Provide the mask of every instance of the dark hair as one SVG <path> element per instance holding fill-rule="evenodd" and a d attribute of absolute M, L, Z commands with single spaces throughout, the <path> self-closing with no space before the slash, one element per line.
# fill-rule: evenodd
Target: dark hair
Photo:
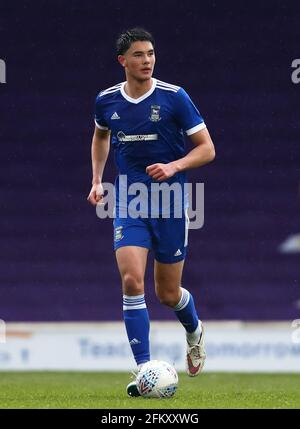
<path fill-rule="evenodd" d="M 117 55 L 123 55 L 130 47 L 133 42 L 138 41 L 148 41 L 152 43 L 152 44 L 154 48 L 154 38 L 149 32 L 142 28 L 132 28 L 122 33 L 118 38 L 116 44 L 117 51 Z"/>

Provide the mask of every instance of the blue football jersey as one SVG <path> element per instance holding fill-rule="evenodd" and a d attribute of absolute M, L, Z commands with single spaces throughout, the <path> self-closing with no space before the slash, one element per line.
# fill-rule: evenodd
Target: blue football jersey
<path fill-rule="evenodd" d="M 155 181 L 146 172 L 146 167 L 155 163 L 168 163 L 183 157 L 185 153 L 184 133 L 188 136 L 206 127 L 202 117 L 190 98 L 183 88 L 152 78 L 152 88 L 141 97 L 134 99 L 127 95 L 124 89 L 126 82 L 120 83 L 99 93 L 96 99 L 95 114 L 95 124 L 99 129 L 111 130 L 111 140 L 114 151 L 116 164 L 120 175 L 126 175 L 128 184 L 139 182 L 143 183 L 148 187 Z M 186 180 L 185 172 L 180 172 L 165 182 L 171 184 L 178 181 L 182 186 Z"/>

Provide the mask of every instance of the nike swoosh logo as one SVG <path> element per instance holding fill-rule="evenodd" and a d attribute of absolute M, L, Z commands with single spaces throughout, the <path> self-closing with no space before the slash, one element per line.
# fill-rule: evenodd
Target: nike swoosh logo
<path fill-rule="evenodd" d="M 197 365 L 199 366 L 194 367 L 191 360 L 189 356 L 187 358 L 189 370 L 191 374 L 196 374 L 199 370 L 201 364 Z"/>

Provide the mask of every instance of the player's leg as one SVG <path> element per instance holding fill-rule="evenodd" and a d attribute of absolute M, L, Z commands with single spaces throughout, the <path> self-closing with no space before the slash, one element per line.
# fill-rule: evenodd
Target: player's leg
<path fill-rule="evenodd" d="M 169 264 L 165 263 L 161 263 L 156 260 L 154 262 L 154 275 L 155 289 L 156 295 L 161 303 L 168 306 L 172 308 L 176 306 L 180 300 L 182 292 L 180 287 L 184 263 L 184 260 L 176 263 Z"/>
<path fill-rule="evenodd" d="M 197 343 L 200 338 L 201 331 L 199 327 L 199 318 L 195 306 L 193 297 L 190 292 L 183 288 L 181 286 L 182 273 L 184 264 L 184 260 L 179 262 L 170 264 L 162 263 L 155 261 L 154 270 L 155 288 L 156 294 L 161 303 L 170 307 L 174 310 L 177 317 L 184 327 L 187 333 L 187 338 L 190 343 Z"/>
<path fill-rule="evenodd" d="M 155 266 L 154 270 L 155 286 L 156 293 L 160 301 L 174 310 L 177 317 L 186 330 L 187 346 L 187 371 L 190 376 L 197 375 L 201 370 L 204 364 L 205 357 L 203 329 L 202 323 L 199 319 L 195 306 L 193 297 L 189 291 L 181 287 L 182 272 L 187 251 L 188 222 L 187 212 L 183 210 L 183 216 L 180 218 L 158 219 L 152 221 L 155 259 Z"/>
<path fill-rule="evenodd" d="M 151 238 L 147 224 L 143 219 L 139 218 L 135 219 L 130 217 L 124 218 L 116 217 L 114 221 L 114 247 L 118 266 L 122 281 L 123 301 L 123 315 L 128 338 L 135 360 L 139 369 L 142 364 L 150 359 L 149 330 L 149 318 L 144 295 L 144 277 L 148 253 L 151 246 Z M 140 396 L 134 380 L 127 387 L 127 394 L 130 396 Z"/>
<path fill-rule="evenodd" d="M 186 330 L 187 350 L 187 371 L 190 376 L 196 376 L 203 368 L 206 356 L 204 345 L 204 338 L 202 322 L 199 319 L 195 306 L 192 294 L 186 289 L 181 287 L 181 280 L 184 261 L 171 264 L 161 263 L 155 260 L 154 273 L 156 294 L 161 303 L 170 307 L 174 310 L 178 319 Z"/>
<path fill-rule="evenodd" d="M 119 247 L 116 251 L 116 257 L 118 266 L 122 281 L 123 301 L 123 315 L 129 342 L 136 362 L 139 368 L 141 364 L 150 360 L 149 333 L 149 318 L 144 295 L 144 277 L 147 260 L 148 248 L 134 246 Z"/>

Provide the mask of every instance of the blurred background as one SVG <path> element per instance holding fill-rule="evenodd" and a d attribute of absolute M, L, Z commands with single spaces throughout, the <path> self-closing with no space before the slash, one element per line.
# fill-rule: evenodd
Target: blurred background
<path fill-rule="evenodd" d="M 201 230 L 190 231 L 189 251 L 184 274 L 184 286 L 193 293 L 202 319 L 209 321 L 241 321 L 246 322 L 291 321 L 300 318 L 300 193 L 299 105 L 300 85 L 292 82 L 292 61 L 300 56 L 300 5 L 296 2 L 268 1 L 264 2 L 178 1 L 89 0 L 22 2 L 12 1 L 0 4 L 0 58 L 6 62 L 6 84 L 0 84 L 0 180 L 1 194 L 0 277 L 0 318 L 6 322 L 106 322 L 123 320 L 120 279 L 114 257 L 111 219 L 100 220 L 86 199 L 91 187 L 90 145 L 94 127 L 94 101 L 99 91 L 124 80 L 123 70 L 116 60 L 115 41 L 120 32 L 134 26 L 143 26 L 154 35 L 156 42 L 156 65 L 154 77 L 181 86 L 188 92 L 203 116 L 216 146 L 217 160 L 203 168 L 189 172 L 189 181 L 205 183 L 205 225 Z M 160 305 L 155 297 L 150 255 L 146 279 L 146 296 L 150 317 L 157 321 L 175 321 L 172 311 Z M 111 152 L 104 175 L 105 182 L 113 181 L 116 173 Z"/>

